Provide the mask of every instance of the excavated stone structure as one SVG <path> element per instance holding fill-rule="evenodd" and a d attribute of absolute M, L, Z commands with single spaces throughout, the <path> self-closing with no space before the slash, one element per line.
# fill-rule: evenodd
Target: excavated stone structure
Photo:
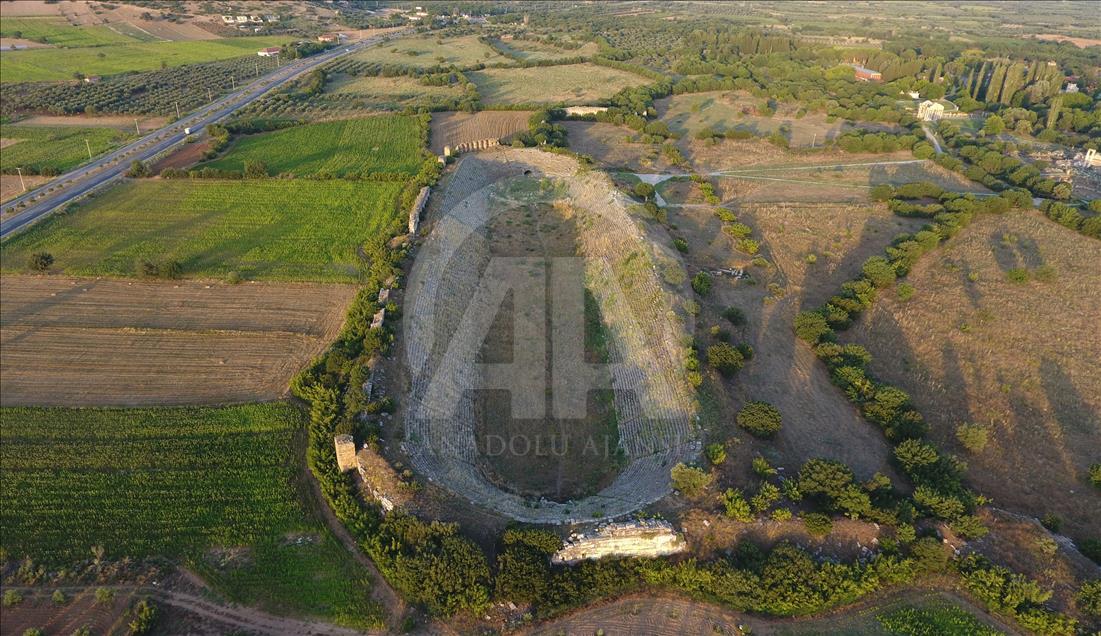
<path fill-rule="evenodd" d="M 442 193 L 437 215 L 414 264 L 407 289 L 404 316 L 405 361 L 410 370 L 411 387 L 404 405 L 404 448 L 414 468 L 430 480 L 479 505 L 524 522 L 550 524 L 586 523 L 629 514 L 670 492 L 670 467 L 699 455 L 693 395 L 684 367 L 687 314 L 680 305 L 688 293 L 684 277 L 675 289 L 658 277 L 658 267 L 681 262 L 667 246 L 672 241 L 647 238 L 649 229 L 628 214 L 628 201 L 603 173 L 582 172 L 574 159 L 533 149 L 500 149 L 464 157 Z M 592 496 L 565 502 L 526 499 L 495 486 L 481 472 L 476 440 L 476 408 L 471 389 L 480 386 L 475 367 L 466 363 L 476 356 L 479 343 L 458 343 L 462 355 L 452 357 L 451 340 L 478 288 L 491 254 L 486 237 L 479 233 L 495 210 L 489 201 L 497 181 L 522 176 L 553 179 L 566 185 L 569 202 L 580 213 L 580 255 L 585 257 L 586 286 L 596 298 L 609 335 L 612 383 L 620 444 L 627 463 L 611 484 Z"/>
<path fill-rule="evenodd" d="M 552 556 L 552 563 L 575 563 L 579 561 L 613 556 L 618 557 L 658 557 L 687 551 L 687 543 L 674 529 L 670 523 L 663 521 L 637 521 L 609 524 L 598 528 L 592 532 L 571 535 L 563 547 Z"/>
<path fill-rule="evenodd" d="M 334 443 L 338 467 L 341 472 L 345 472 L 357 468 L 355 444 L 352 435 L 342 434 L 334 437 Z"/>

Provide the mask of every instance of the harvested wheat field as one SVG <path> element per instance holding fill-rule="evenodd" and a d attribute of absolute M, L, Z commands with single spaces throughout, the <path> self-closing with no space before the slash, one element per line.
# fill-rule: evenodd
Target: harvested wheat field
<path fill-rule="evenodd" d="M 451 112 L 432 114 L 430 127 L 431 151 L 438 155 L 443 155 L 445 145 L 453 147 L 459 144 L 487 139 L 498 139 L 507 144 L 508 138 L 515 133 L 527 130 L 531 111 L 482 111 L 475 113 Z"/>
<path fill-rule="evenodd" d="M 47 276 L 5 276 L 0 281 L 4 304 L 0 305 L 0 389 L 4 406 L 109 406 L 220 404 L 275 399 L 284 393 L 292 376 L 335 337 L 356 288 L 342 285 L 262 284 L 229 285 L 186 281 L 157 283 Z"/>
<path fill-rule="evenodd" d="M 825 368 L 806 345 L 796 339 L 791 326 L 796 313 L 819 304 L 845 281 L 858 274 L 863 260 L 881 252 L 895 234 L 919 227 L 920 222 L 891 215 L 882 205 L 788 204 L 745 206 L 737 211 L 739 220 L 751 227 L 767 265 L 750 265 L 751 256 L 738 251 L 709 206 L 670 208 L 669 220 L 678 228 L 675 233 L 687 241 L 690 272 L 730 267 L 746 267 L 751 279 L 740 280 L 716 275 L 710 295 L 700 300 L 702 310 L 697 320 L 697 335 L 705 347 L 713 343 L 707 332 L 712 325 L 730 331 L 734 342 L 751 345 L 755 355 L 732 380 L 715 379 L 704 385 L 703 416 L 712 443 L 737 438 L 739 442 L 729 447 L 735 455 L 720 468 L 737 484 L 751 479 L 748 467 L 753 456 L 759 452 L 775 464 L 794 471 L 808 459 L 822 457 L 843 461 L 863 479 L 878 471 L 893 477 L 889 447 L 878 428 L 867 422 L 830 381 Z M 783 428 L 772 441 L 762 442 L 742 433 L 725 414 L 736 413 L 748 401 L 763 400 L 775 406 L 783 416 Z M 719 314 L 731 305 L 745 314 L 745 326 L 735 327 Z M 807 262 L 810 254 L 816 255 L 813 264 Z"/>
<path fill-rule="evenodd" d="M 901 302 L 891 290 L 848 332 L 847 339 L 864 344 L 875 357 L 871 369 L 876 375 L 907 390 L 925 416 L 936 442 L 967 458 L 969 481 L 998 505 L 1039 517 L 1050 512 L 1059 515 L 1070 535 L 1093 532 L 1101 525 L 1101 495 L 1088 484 L 1087 466 L 1101 460 L 1101 300 L 1101 242 L 1076 233 L 1031 212 L 1014 211 L 1004 215 L 982 217 L 939 250 L 923 258 L 905 281 L 917 290 L 911 301 Z M 969 454 L 956 439 L 956 426 L 967 422 L 981 424 L 989 430 L 989 442 L 982 450 Z"/>

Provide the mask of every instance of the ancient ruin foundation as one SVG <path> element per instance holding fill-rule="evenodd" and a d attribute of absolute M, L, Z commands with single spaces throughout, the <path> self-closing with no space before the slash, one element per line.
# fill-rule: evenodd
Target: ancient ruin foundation
<path fill-rule="evenodd" d="M 475 503 L 519 520 L 536 523 L 577 523 L 624 515 L 660 498 L 669 491 L 669 468 L 698 454 L 692 395 L 683 366 L 687 316 L 681 308 L 686 276 L 666 277 L 677 285 L 666 283 L 658 273 L 680 262 L 666 246 L 671 242 L 646 235 L 654 230 L 638 224 L 627 212 L 628 203 L 601 173 L 578 173 L 578 163 L 569 158 L 533 150 L 500 149 L 463 157 L 427 221 L 431 225 L 410 276 L 404 318 L 405 359 L 412 380 L 407 400 L 403 400 L 404 449 L 414 467 L 428 478 Z M 594 297 L 607 328 L 611 379 L 622 471 L 599 492 L 575 501 L 552 501 L 518 495 L 493 483 L 487 476 L 476 438 L 479 422 L 476 390 L 485 387 L 487 370 L 477 364 L 483 341 L 468 334 L 463 318 L 475 313 L 494 315 L 499 308 L 485 299 L 487 274 L 494 258 L 491 233 L 486 229 L 500 209 L 495 203 L 502 183 L 526 178 L 559 186 L 574 218 L 586 287 Z M 544 331 L 516 335 L 517 343 L 542 342 Z M 539 261 L 530 263 L 533 275 L 538 273 Z"/>
<path fill-rule="evenodd" d="M 561 550 L 553 555 L 552 563 L 574 563 L 582 560 L 597 559 L 610 556 L 623 557 L 658 557 L 678 553 L 687 550 L 687 543 L 668 522 L 653 520 L 608 524 L 590 532 L 571 535 Z"/>

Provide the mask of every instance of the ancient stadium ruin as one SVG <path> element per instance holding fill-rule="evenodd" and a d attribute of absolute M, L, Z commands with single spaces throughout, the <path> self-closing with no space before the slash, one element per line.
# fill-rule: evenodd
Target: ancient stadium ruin
<path fill-rule="evenodd" d="M 606 175 L 581 169 L 575 159 L 531 149 L 500 148 L 464 156 L 430 208 L 426 236 L 410 274 L 404 318 L 404 354 L 409 373 L 409 391 L 404 403 L 404 448 L 414 468 L 430 480 L 483 507 L 523 522 L 556 524 L 588 522 L 628 514 L 669 493 L 671 466 L 699 456 L 694 395 L 684 366 L 690 340 L 687 276 L 663 229 L 631 216 L 629 199 L 618 193 Z M 603 445 L 613 446 L 591 456 L 586 450 Z M 539 455 L 542 431 L 550 441 Z"/>

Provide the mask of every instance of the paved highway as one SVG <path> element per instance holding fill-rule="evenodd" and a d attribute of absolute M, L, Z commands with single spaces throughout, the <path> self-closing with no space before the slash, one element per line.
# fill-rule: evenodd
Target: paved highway
<path fill-rule="evenodd" d="M 0 223 L 0 240 L 26 227 L 69 202 L 110 181 L 120 178 L 134 160 L 147 160 L 185 139 L 184 129 L 189 128 L 193 134 L 210 124 L 220 121 L 239 109 L 255 101 L 268 91 L 280 87 L 296 77 L 338 57 L 396 36 L 400 32 L 393 32 L 364 40 L 293 62 L 200 109 L 165 127 L 146 135 L 115 151 L 99 157 L 88 163 L 4 204 L 3 209 L 5 217 Z M 23 202 L 27 206 L 16 213 L 11 213 Z M 61 188 L 51 193 L 46 191 L 61 184 Z"/>

